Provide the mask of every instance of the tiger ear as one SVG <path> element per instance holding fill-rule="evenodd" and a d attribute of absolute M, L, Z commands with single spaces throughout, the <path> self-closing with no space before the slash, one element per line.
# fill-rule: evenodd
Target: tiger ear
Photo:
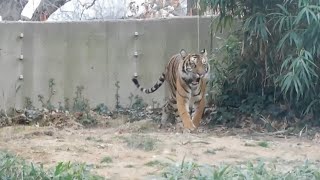
<path fill-rule="evenodd" d="M 181 54 L 182 58 L 185 58 L 187 56 L 187 52 L 183 49 L 180 50 L 180 56 Z"/>
<path fill-rule="evenodd" d="M 206 49 L 202 49 L 200 53 L 204 56 L 207 56 L 207 52 Z"/>

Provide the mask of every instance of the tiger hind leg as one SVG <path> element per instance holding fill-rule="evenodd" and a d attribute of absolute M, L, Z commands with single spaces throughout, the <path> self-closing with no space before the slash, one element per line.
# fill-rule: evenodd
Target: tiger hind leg
<path fill-rule="evenodd" d="M 168 102 L 163 106 L 162 111 L 162 113 L 160 125 L 159 127 L 162 128 L 167 126 L 168 124 L 168 120 L 171 118 L 172 114 L 171 109 L 173 108 L 170 108 L 170 104 Z"/>
<path fill-rule="evenodd" d="M 160 123 L 160 128 L 163 128 L 167 123 L 169 116 L 169 115 L 166 111 L 164 107 L 162 110 L 161 122 Z"/>

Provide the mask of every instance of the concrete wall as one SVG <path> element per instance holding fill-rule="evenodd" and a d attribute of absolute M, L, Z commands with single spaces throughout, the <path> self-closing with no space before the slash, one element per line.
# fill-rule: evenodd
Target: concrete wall
<path fill-rule="evenodd" d="M 23 108 L 25 97 L 31 98 L 35 106 L 39 107 L 38 95 L 42 94 L 47 100 L 49 91 L 48 87 L 49 79 L 53 78 L 56 83 L 55 87 L 56 93 L 51 100 L 55 103 L 63 102 L 66 97 L 73 99 L 77 86 L 81 85 L 85 86 L 84 95 L 88 99 L 92 107 L 102 102 L 111 107 L 115 107 L 115 81 L 120 81 L 120 101 L 123 106 L 128 105 L 130 93 L 142 95 L 148 103 L 154 99 L 162 104 L 166 93 L 165 88 L 161 87 L 157 92 L 151 95 L 143 95 L 135 87 L 131 81 L 132 74 L 137 71 L 143 85 L 151 87 L 164 69 L 165 65 L 171 56 L 183 48 L 189 51 L 196 51 L 198 47 L 198 35 L 197 18 L 174 18 L 159 20 L 125 20 L 113 21 L 45 23 L 33 22 L 0 22 L 0 108 L 16 107 Z M 200 18 L 200 48 L 209 48 L 210 42 L 209 26 L 211 22 L 210 18 Z M 136 30 L 139 34 L 138 38 L 133 37 Z M 136 50 L 139 54 L 138 58 L 133 57 Z M 19 80 L 19 75 L 23 75 L 23 80 Z M 23 38 L 19 37 L 21 33 L 25 34 Z M 19 60 L 20 55 L 23 55 L 23 60 Z M 213 46 L 217 46 L 216 40 Z"/>

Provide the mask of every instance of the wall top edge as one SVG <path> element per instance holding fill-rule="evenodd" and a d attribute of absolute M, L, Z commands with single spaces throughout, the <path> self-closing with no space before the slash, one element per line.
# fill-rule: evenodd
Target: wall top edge
<path fill-rule="evenodd" d="M 195 20 L 199 18 L 201 19 L 205 19 L 218 18 L 218 16 L 216 15 L 214 16 L 199 16 L 201 17 L 195 16 L 188 16 L 170 17 L 166 18 L 148 19 L 115 19 L 95 20 L 91 20 L 71 21 L 0 21 L 0 24 L 63 24 L 80 23 L 78 24 L 84 23 L 82 24 L 89 23 L 97 23 L 116 22 L 160 22 L 174 20 L 182 20 L 191 19 Z"/>

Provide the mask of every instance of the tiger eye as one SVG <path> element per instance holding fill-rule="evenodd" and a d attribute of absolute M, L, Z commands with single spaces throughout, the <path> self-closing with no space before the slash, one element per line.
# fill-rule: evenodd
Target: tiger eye
<path fill-rule="evenodd" d="M 207 64 L 207 61 L 204 57 L 202 60 L 202 64 Z"/>

